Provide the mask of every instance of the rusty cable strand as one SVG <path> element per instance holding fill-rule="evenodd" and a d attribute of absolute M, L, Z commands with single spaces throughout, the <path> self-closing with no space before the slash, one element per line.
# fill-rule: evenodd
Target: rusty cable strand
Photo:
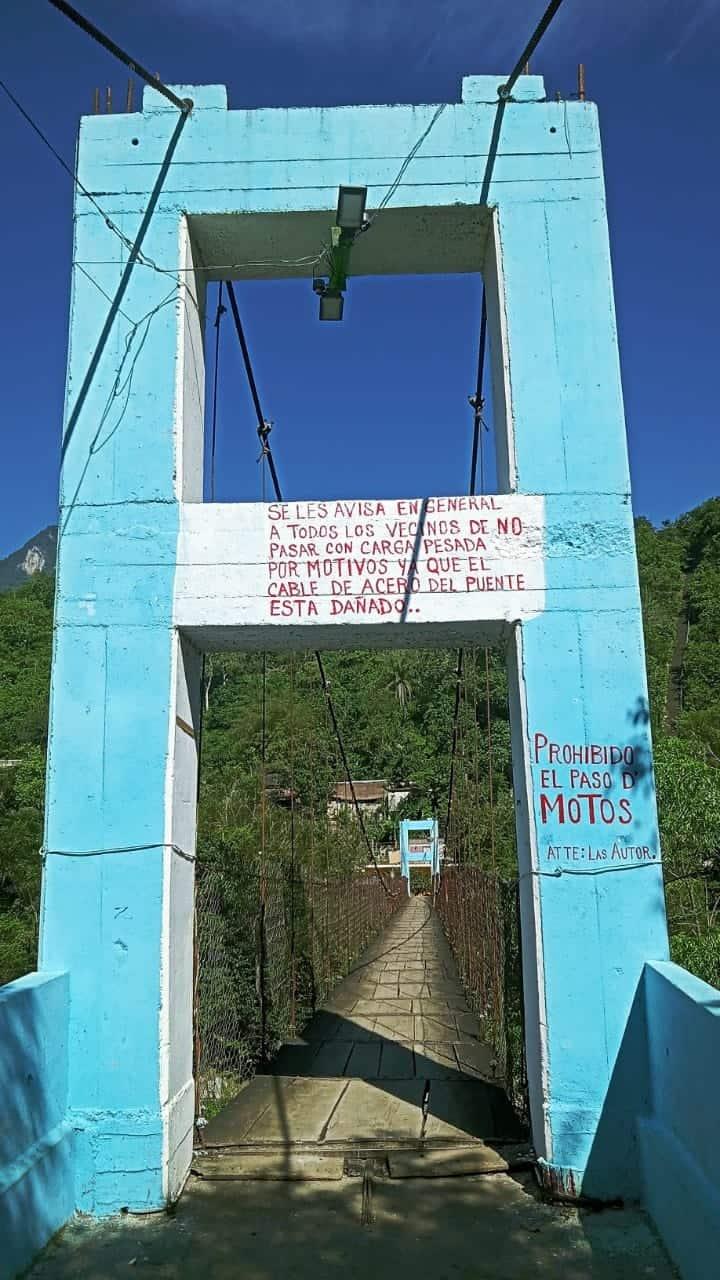
<path fill-rule="evenodd" d="M 492 730 L 491 699 L 489 653 L 487 645 L 484 650 L 485 662 L 485 688 L 486 720 L 488 762 L 488 779 L 490 814 L 491 870 L 496 871 L 495 823 L 494 808 L 494 784 Z"/>

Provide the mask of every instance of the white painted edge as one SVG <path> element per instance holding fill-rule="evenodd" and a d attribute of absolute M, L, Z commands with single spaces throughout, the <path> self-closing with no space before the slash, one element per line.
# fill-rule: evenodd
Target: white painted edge
<path fill-rule="evenodd" d="M 509 345 L 502 240 L 500 230 L 498 208 L 492 210 L 492 230 L 498 306 L 500 348 L 502 376 L 504 387 L 505 413 L 505 432 L 507 444 L 508 470 L 508 481 L 510 493 L 517 490 L 517 472 L 515 424 L 510 365 L 510 349 Z"/>
<path fill-rule="evenodd" d="M 184 441 L 183 437 L 184 403 L 184 371 L 185 359 L 184 322 L 186 301 L 184 297 L 185 283 L 186 250 L 189 237 L 189 232 L 186 215 L 181 215 L 178 224 L 178 236 L 177 259 L 181 271 L 176 303 L 176 320 L 175 387 L 173 421 L 173 444 L 174 488 L 176 499 L 181 500 L 184 492 Z"/>
<path fill-rule="evenodd" d="M 547 1020 L 546 983 L 545 979 L 542 914 L 540 895 L 539 863 L 532 786 L 531 763 L 529 757 L 529 742 L 522 628 L 519 624 L 515 629 L 515 640 L 518 689 L 518 700 L 521 724 L 521 742 L 517 745 L 522 751 L 524 762 L 523 774 L 525 798 L 528 816 L 528 840 L 530 860 L 530 873 L 534 931 L 538 1005 L 538 1035 L 541 1081 L 542 1109 L 542 1125 L 545 1160 L 552 1162 L 552 1134 L 549 1115 L 549 1066 Z"/>
<path fill-rule="evenodd" d="M 159 1111 L 162 1127 L 162 1178 L 163 1196 L 167 1200 L 169 1193 L 170 1144 L 170 1127 L 171 1117 L 169 1104 L 170 1052 L 171 1039 L 170 1034 L 170 918 L 174 793 L 174 773 L 176 726 L 175 708 L 177 699 L 178 656 L 180 641 L 178 631 L 173 627 L 171 645 L 168 733 L 164 793 L 164 847 L 162 851 L 162 892 L 160 958 L 160 999 L 158 1032 L 159 1040 Z"/>

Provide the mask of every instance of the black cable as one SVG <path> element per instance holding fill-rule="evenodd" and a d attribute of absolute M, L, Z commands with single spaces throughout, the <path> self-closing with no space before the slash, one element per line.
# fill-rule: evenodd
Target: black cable
<path fill-rule="evenodd" d="M 216 333 L 215 340 L 212 409 L 211 437 L 210 480 L 210 493 L 211 501 L 215 501 L 215 468 L 216 446 L 217 409 L 219 361 L 220 323 L 225 310 L 222 304 L 223 281 L 219 285 L 217 310 L 214 324 Z"/>
<path fill-rule="evenodd" d="M 57 150 L 40 127 L 30 115 L 4 81 L 0 79 L 0 88 L 71 179 L 83 196 L 88 199 L 103 220 L 106 226 L 120 241 L 130 254 L 133 260 L 174 280 L 179 286 L 181 282 L 176 272 L 159 267 L 157 263 L 142 253 L 139 246 L 141 242 L 139 237 L 134 243 L 121 229 L 105 211 L 94 196 L 81 181 L 74 170 Z M 87 271 L 82 271 L 101 292 L 105 292 Z M 173 149 L 180 132 L 176 130 L 170 144 Z"/>
<path fill-rule="evenodd" d="M 552 0 L 548 6 L 528 42 L 519 57 L 506 83 L 499 88 L 499 95 L 502 100 L 511 97 L 513 87 L 526 66 L 562 3 L 562 0 Z"/>
<path fill-rule="evenodd" d="M 249 351 L 232 283 L 227 281 L 226 286 L 246 374 L 257 419 L 257 432 L 261 445 L 263 454 L 267 461 L 277 502 L 282 502 L 282 495 L 274 459 L 269 441 L 270 423 L 264 418 L 253 370 Z"/>
<path fill-rule="evenodd" d="M 464 656 L 463 648 L 458 648 L 455 681 L 455 696 L 452 733 L 450 769 L 448 788 L 448 795 L 445 836 L 446 846 L 448 841 L 454 788 L 456 754 L 458 735 L 458 724 L 461 696 L 461 685 L 463 672 Z"/>
<path fill-rule="evenodd" d="M 394 896 L 389 889 L 377 862 L 364 822 L 364 816 L 358 802 L 352 777 L 348 758 L 338 721 L 320 651 L 314 651 L 323 690 L 325 694 L 333 729 L 337 740 L 346 777 L 357 819 L 375 871 L 385 892 L 390 896 Z"/>
<path fill-rule="evenodd" d="M 106 214 L 90 192 L 79 179 L 76 173 L 54 146 L 40 127 L 33 119 L 4 81 L 0 79 L 0 87 L 18 111 L 51 153 L 83 195 L 90 200 L 93 205 L 103 218 L 108 228 L 118 235 L 127 248 L 131 243 L 128 239 Z"/>
<path fill-rule="evenodd" d="M 271 447 L 268 440 L 270 425 L 264 417 L 247 343 L 232 284 L 229 280 L 226 285 L 234 322 L 257 419 L 257 431 L 262 447 L 262 458 L 268 463 L 275 496 L 278 503 L 283 500 Z M 376 873 L 386 893 L 393 897 L 381 872 L 365 826 L 364 819 L 355 791 L 346 750 L 320 652 L 314 651 L 323 690 L 325 695 L 331 722 L 339 748 L 358 823 Z"/>
<path fill-rule="evenodd" d="M 483 284 L 481 306 L 481 317 L 476 387 L 475 396 L 470 398 L 470 403 L 474 411 L 473 435 L 470 474 L 469 495 L 474 495 L 476 491 L 478 453 L 480 453 L 481 463 L 481 490 L 483 486 L 483 474 L 482 451 L 480 447 L 482 421 L 484 369 L 486 345 L 487 313 L 485 288 Z"/>
<path fill-rule="evenodd" d="M 487 339 L 487 306 L 485 289 L 483 284 L 481 303 L 481 313 L 476 386 L 475 395 L 468 398 L 474 414 L 469 487 L 470 497 L 476 493 L 478 458 L 480 461 L 481 491 L 484 487 L 484 470 L 482 445 L 483 411 L 483 392 Z M 454 791 L 456 756 L 458 737 L 458 723 L 461 695 L 461 684 L 464 660 L 463 648 L 458 648 L 457 657 L 454 707 L 445 839 L 448 840 Z"/>
<path fill-rule="evenodd" d="M 192 99 L 181 99 L 155 76 L 129 55 L 92 23 L 64 0 L 49 0 L 49 3 L 119 60 L 148 84 L 165 97 L 185 115 L 193 109 Z"/>

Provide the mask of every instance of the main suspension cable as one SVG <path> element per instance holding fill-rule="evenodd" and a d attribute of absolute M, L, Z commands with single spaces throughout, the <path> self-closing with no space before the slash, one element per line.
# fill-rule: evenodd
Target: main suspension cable
<path fill-rule="evenodd" d="M 215 341 L 212 402 L 210 474 L 210 493 L 211 501 L 215 501 L 215 470 L 217 427 L 217 404 L 220 355 L 220 335 L 221 319 L 226 310 L 222 302 L 223 292 L 223 281 L 219 285 L 216 315 L 214 323 L 215 331 Z"/>
<path fill-rule="evenodd" d="M 50 4 L 136 74 L 148 84 L 167 99 L 180 111 L 185 115 L 189 114 L 194 105 L 191 99 L 181 99 L 154 75 L 107 36 L 102 31 L 64 0 L 49 0 Z"/>
<path fill-rule="evenodd" d="M 282 494 L 271 446 L 269 442 L 269 436 L 272 424 L 264 418 L 249 351 L 232 283 L 227 281 L 226 286 L 236 331 L 257 420 L 257 434 L 261 444 L 262 454 L 268 465 L 275 495 L 278 502 L 283 502 Z"/>
<path fill-rule="evenodd" d="M 501 99 L 507 99 L 511 96 L 515 83 L 526 67 L 531 57 L 560 7 L 564 0 L 551 0 L 539 22 L 519 57 L 506 83 L 500 87 L 498 92 Z"/>
<path fill-rule="evenodd" d="M 269 437 L 272 424 L 264 417 L 248 347 L 232 283 L 228 281 L 226 285 L 231 310 L 247 376 L 257 420 L 257 433 L 261 443 L 261 460 L 267 463 L 276 500 L 281 503 L 283 499 Z M 374 869 L 387 895 L 395 896 L 388 886 L 377 861 L 374 850 L 365 825 L 364 817 L 357 798 L 351 773 L 349 761 L 321 654 L 317 649 L 314 653 L 332 726 L 338 745 L 357 820 Z"/>
<path fill-rule="evenodd" d="M 469 492 L 471 496 L 476 493 L 478 456 L 480 461 L 480 488 L 482 493 L 484 486 L 484 469 L 481 430 L 484 425 L 483 413 L 484 403 L 482 393 L 484 380 L 487 322 L 486 290 L 483 284 L 481 302 L 481 315 L 477 373 L 475 395 L 468 398 L 474 413 Z"/>
<path fill-rule="evenodd" d="M 358 801 L 347 755 L 321 653 L 316 650 L 314 654 L 333 729 L 336 737 L 353 805 L 363 838 L 369 853 L 373 867 L 380 881 L 385 892 L 390 896 L 394 896 L 388 887 L 378 863 L 365 824 L 363 814 Z"/>

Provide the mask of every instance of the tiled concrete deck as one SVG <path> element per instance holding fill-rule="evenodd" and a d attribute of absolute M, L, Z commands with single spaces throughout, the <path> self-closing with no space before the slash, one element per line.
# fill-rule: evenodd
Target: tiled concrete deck
<path fill-rule="evenodd" d="M 208 1125 L 203 1138 L 207 1149 L 314 1146 L 330 1152 L 343 1147 L 388 1148 L 466 1144 L 479 1141 L 517 1140 L 522 1134 L 502 1087 L 495 1081 L 492 1051 L 482 1042 L 479 1024 L 467 1006 L 449 946 L 427 899 L 415 897 L 391 920 L 297 1042 L 283 1046 L 272 1066 L 272 1075 L 256 1077 L 228 1107 Z"/>

